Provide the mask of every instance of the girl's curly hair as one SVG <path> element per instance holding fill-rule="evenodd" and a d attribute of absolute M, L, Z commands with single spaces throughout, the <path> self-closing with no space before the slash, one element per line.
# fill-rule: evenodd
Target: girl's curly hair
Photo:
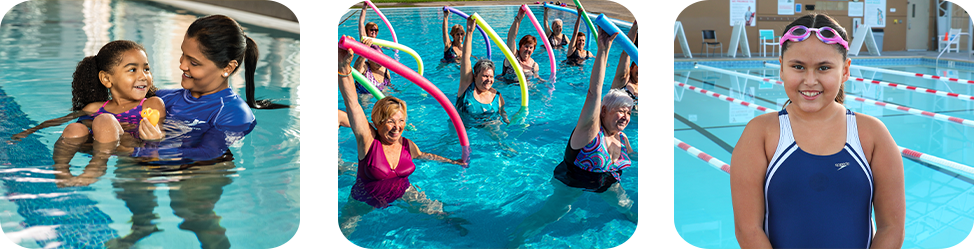
<path fill-rule="evenodd" d="M 119 40 L 106 43 L 95 56 L 88 56 L 79 62 L 73 75 L 72 86 L 72 111 L 77 111 L 81 110 L 90 103 L 97 102 L 104 102 L 110 100 L 110 90 L 104 86 L 98 78 L 99 71 L 104 71 L 110 73 L 114 73 L 112 69 L 117 66 L 121 61 L 121 55 L 125 52 L 134 49 L 145 51 L 144 47 L 135 42 L 127 40 Z M 155 96 L 156 87 L 150 84 L 147 92 L 146 97 L 150 97 Z"/>

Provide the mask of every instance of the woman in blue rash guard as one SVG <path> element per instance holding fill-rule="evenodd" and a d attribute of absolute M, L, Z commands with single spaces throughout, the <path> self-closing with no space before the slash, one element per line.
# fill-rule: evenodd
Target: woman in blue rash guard
<path fill-rule="evenodd" d="M 156 95 L 163 99 L 166 106 L 166 118 L 163 127 L 167 132 L 167 138 L 157 144 L 133 149 L 131 156 L 137 158 L 148 158 L 150 166 L 121 157 L 115 173 L 117 179 L 127 179 L 123 181 L 113 181 L 117 197 L 123 201 L 132 213 L 132 226 L 130 234 L 106 242 L 106 247 L 131 247 L 141 239 L 159 231 L 156 224 L 162 222 L 153 209 L 158 205 L 154 192 L 157 185 L 163 184 L 169 188 L 170 205 L 174 214 L 182 219 L 178 227 L 182 230 L 193 232 L 203 248 L 230 248 L 230 242 L 226 235 L 226 229 L 220 225 L 221 216 L 217 215 L 213 209 L 223 192 L 223 187 L 231 183 L 234 166 L 233 157 L 228 148 L 252 131 L 257 122 L 250 108 L 280 108 L 288 106 L 261 101 L 254 101 L 251 96 L 245 101 L 230 88 L 228 78 L 243 66 L 248 88 L 248 95 L 253 95 L 253 82 L 258 55 L 257 44 L 244 34 L 239 24 L 231 18 L 220 15 L 212 15 L 196 19 L 188 28 L 180 47 L 182 51 L 179 68 L 182 72 L 181 89 L 158 90 Z M 149 178 L 165 177 L 164 184 Z M 164 164 L 179 166 L 160 166 Z"/>

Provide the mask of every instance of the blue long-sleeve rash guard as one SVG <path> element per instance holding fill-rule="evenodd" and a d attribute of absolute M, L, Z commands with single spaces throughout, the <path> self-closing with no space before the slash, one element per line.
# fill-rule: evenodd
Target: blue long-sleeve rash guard
<path fill-rule="evenodd" d="M 238 95 L 228 88 L 215 93 L 194 98 L 187 89 L 159 89 L 156 94 L 164 101 L 166 108 L 165 124 L 162 128 L 166 131 L 166 139 L 162 141 L 156 146 L 135 148 L 132 157 L 154 157 L 158 153 L 158 158 L 180 158 L 187 160 L 197 161 L 214 159 L 222 155 L 232 144 L 251 132 L 256 125 L 256 119 L 247 104 Z"/>

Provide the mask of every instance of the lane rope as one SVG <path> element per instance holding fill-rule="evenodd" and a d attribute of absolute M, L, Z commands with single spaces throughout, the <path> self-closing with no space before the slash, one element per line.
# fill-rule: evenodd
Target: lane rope
<path fill-rule="evenodd" d="M 975 81 L 971 80 L 961 79 L 931 75 L 919 73 L 913 73 L 901 71 L 872 67 L 865 66 L 851 65 L 851 68 L 885 73 L 906 76 L 920 77 L 923 78 L 932 79 L 965 84 L 975 84 Z"/>
<path fill-rule="evenodd" d="M 718 169 L 730 174 L 730 165 L 722 161 L 707 154 L 702 151 L 691 146 L 674 137 L 674 146 L 681 149 L 685 151 L 692 156 L 696 157 L 706 162 L 712 166 Z"/>

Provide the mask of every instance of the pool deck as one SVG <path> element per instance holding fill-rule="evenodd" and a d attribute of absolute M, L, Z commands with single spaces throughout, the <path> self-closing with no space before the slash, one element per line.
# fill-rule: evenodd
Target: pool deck
<path fill-rule="evenodd" d="M 378 7 L 428 7 L 451 6 L 492 5 L 520 5 L 525 4 L 534 5 L 535 1 L 521 1 L 499 0 L 489 0 L 485 1 L 458 1 L 454 2 L 450 1 L 414 3 L 373 3 Z M 629 22 L 634 21 L 634 16 L 628 9 L 618 3 L 607 0 L 580 0 L 580 2 L 585 8 L 587 12 L 598 14 L 605 14 L 609 17 Z M 573 8 L 570 1 L 565 1 L 571 4 L 569 8 Z M 362 6 L 358 4 L 356 6 Z"/>

